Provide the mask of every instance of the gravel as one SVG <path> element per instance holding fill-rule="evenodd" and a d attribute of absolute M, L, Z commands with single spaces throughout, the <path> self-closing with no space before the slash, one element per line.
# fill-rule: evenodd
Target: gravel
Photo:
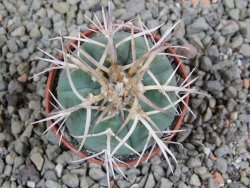
<path fill-rule="evenodd" d="M 183 19 L 174 30 L 171 44 L 187 47 L 191 50 L 176 49 L 178 54 L 186 56 L 189 60 L 182 59 L 184 64 L 190 72 L 195 67 L 192 79 L 198 77 L 193 84 L 199 91 L 210 96 L 198 95 L 191 95 L 189 105 L 196 117 L 188 112 L 181 127 L 184 131 L 177 133 L 173 140 L 182 144 L 183 148 L 176 144 L 168 144 L 169 149 L 174 153 L 179 165 L 175 165 L 172 159 L 173 175 L 163 156 L 159 154 L 135 168 L 121 168 L 128 178 L 127 180 L 118 174 L 115 187 L 167 187 L 187 188 L 192 187 L 207 187 L 211 188 L 224 187 L 249 187 L 249 138 L 250 108 L 249 101 L 250 59 L 250 2 L 246 0 L 238 0 L 210 1 L 210 5 L 200 5 L 194 7 L 193 1 L 184 1 L 180 5 L 179 1 L 167 0 L 155 0 L 151 1 L 139 0 L 115 0 L 112 2 L 114 15 L 118 19 L 127 21 L 138 15 L 149 29 L 165 22 L 165 24 L 157 33 L 162 35 L 170 26 L 180 19 Z M 88 162 L 72 163 L 78 157 L 62 145 L 58 147 L 58 137 L 50 130 L 43 136 L 47 123 L 29 125 L 33 122 L 44 117 L 44 92 L 48 74 L 42 75 L 33 79 L 27 79 L 51 65 L 34 57 L 46 57 L 36 49 L 40 48 L 55 55 L 60 47 L 59 41 L 48 39 L 59 36 L 59 28 L 62 34 L 75 33 L 78 27 L 84 28 L 93 26 L 85 17 L 85 15 L 93 19 L 92 12 L 96 13 L 97 17 L 102 17 L 101 4 L 107 9 L 107 1 L 94 0 L 34 1 L 1 0 L 0 5 L 0 129 L 0 187 L 4 188 L 27 187 L 91 187 L 95 188 L 107 186 L 106 173 L 103 167 Z"/>
<path fill-rule="evenodd" d="M 67 174 L 63 175 L 62 179 L 64 184 L 70 187 L 77 187 L 79 184 L 79 179 L 77 175 L 71 174 Z"/>

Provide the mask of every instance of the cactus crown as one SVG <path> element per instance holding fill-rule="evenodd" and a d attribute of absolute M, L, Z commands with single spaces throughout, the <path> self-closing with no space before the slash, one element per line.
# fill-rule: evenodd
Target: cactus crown
<path fill-rule="evenodd" d="M 111 7 L 109 4 L 109 11 L 107 19 L 104 10 L 102 10 L 103 18 L 103 24 L 95 17 L 97 23 L 89 19 L 96 28 L 92 30 L 94 34 L 90 38 L 80 33 L 78 37 L 63 36 L 57 37 L 61 42 L 63 49 L 59 51 L 62 55 L 62 59 L 57 59 L 41 49 L 50 58 L 38 58 L 57 65 L 46 70 L 44 72 L 54 69 L 61 69 L 57 90 L 57 98 L 51 93 L 56 104 L 54 104 L 55 110 L 46 118 L 34 123 L 53 120 L 53 124 L 51 124 L 45 132 L 57 124 L 59 125 L 58 130 L 64 135 L 65 126 L 72 137 L 77 138 L 79 150 L 84 149 L 93 154 L 83 160 L 88 158 L 97 157 L 102 160 L 107 168 L 118 163 L 126 163 L 118 156 L 134 154 L 139 156 L 138 163 L 148 148 L 152 148 L 151 152 L 156 145 L 159 146 L 168 163 L 170 164 L 168 154 L 176 161 L 174 156 L 162 139 L 163 134 L 169 135 L 174 132 L 170 130 L 170 126 L 176 116 L 181 114 L 178 104 L 182 102 L 185 106 L 184 98 L 197 90 L 188 88 L 193 81 L 188 81 L 190 75 L 183 82 L 180 86 L 177 86 L 176 72 L 179 66 L 173 69 L 167 57 L 175 54 L 170 54 L 164 51 L 170 47 L 177 48 L 181 46 L 171 46 L 166 42 L 169 38 L 173 29 L 178 23 L 175 24 L 164 33 L 160 40 L 155 41 L 151 33 L 155 31 L 161 26 L 151 29 L 147 29 L 139 19 L 139 26 L 133 25 L 131 21 L 119 25 L 113 24 Z M 65 39 L 77 40 L 77 44 L 72 44 L 74 50 L 65 50 L 63 42 Z"/>

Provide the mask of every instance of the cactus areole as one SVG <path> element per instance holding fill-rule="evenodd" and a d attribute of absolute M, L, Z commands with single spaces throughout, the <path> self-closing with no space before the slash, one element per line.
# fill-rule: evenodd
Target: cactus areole
<path fill-rule="evenodd" d="M 153 39 L 149 35 L 147 42 L 143 36 L 128 40 L 119 45 L 118 43 L 131 35 L 131 28 L 126 31 L 122 31 L 116 32 L 113 38 L 115 49 L 108 49 L 102 46 L 91 43 L 83 42 L 79 45 L 79 41 L 74 40 L 66 46 L 66 51 L 72 53 L 83 52 L 89 54 L 89 57 L 81 53 L 75 56 L 80 60 L 82 59 L 90 69 L 86 71 L 80 69 L 72 70 L 65 69 L 61 70 L 52 69 L 49 74 L 46 91 L 46 113 L 51 113 L 54 108 L 51 104 L 52 98 L 50 91 L 52 91 L 63 108 L 66 109 L 74 108 L 83 104 L 87 107 L 77 109 L 69 115 L 65 121 L 65 128 L 74 140 L 66 138 L 59 129 L 59 122 L 52 129 L 66 146 L 83 158 L 89 157 L 88 155 L 102 152 L 107 150 L 107 139 L 109 143 L 108 148 L 111 152 L 115 150 L 114 156 L 121 160 L 121 155 L 126 157 L 135 156 L 123 163 L 118 162 L 118 166 L 132 165 L 145 160 L 150 156 L 157 154 L 161 150 L 157 145 L 150 151 L 154 144 L 149 136 L 149 129 L 154 131 L 175 130 L 179 129 L 186 111 L 186 105 L 180 104 L 175 105 L 176 108 L 181 109 L 181 113 L 176 116 L 176 109 L 169 105 L 178 100 L 174 90 L 165 91 L 157 87 L 166 84 L 172 87 L 177 87 L 177 80 L 174 67 L 178 66 L 178 73 L 184 80 L 188 76 L 183 64 L 177 56 L 173 57 L 174 61 L 171 64 L 167 55 L 145 56 L 149 48 L 161 38 L 156 34 Z M 108 40 L 103 36 L 94 32 L 97 28 L 83 32 L 82 35 L 87 37 L 102 44 L 107 44 Z M 176 132 L 173 132 L 166 137 L 166 134 L 158 135 L 165 144 L 169 142 Z M 116 61 L 108 55 L 101 61 L 105 50 L 113 50 L 116 57 Z M 92 57 L 97 62 L 103 61 L 102 67 L 96 67 L 90 61 Z M 99 158 L 89 158 L 90 161 L 103 165 L 103 161 Z M 174 50 L 170 47 L 166 49 L 166 53 L 175 55 Z M 186 95 L 182 100 L 188 105 L 189 95 Z M 144 150 L 148 150 L 139 158 L 134 152 L 140 153 Z M 87 73 L 92 69 L 96 70 L 97 76 Z M 145 65 L 151 57 L 153 58 L 148 69 Z M 110 140 L 106 134 L 98 134 L 106 131 L 111 133 Z M 58 54 L 57 59 L 62 60 L 63 54 Z M 77 92 L 79 96 L 72 90 L 72 84 Z M 49 125 L 56 121 L 49 120 Z M 73 61 L 69 57 L 68 62 Z M 81 144 L 84 137 L 83 147 Z M 125 143 L 121 143 L 125 138 Z"/>

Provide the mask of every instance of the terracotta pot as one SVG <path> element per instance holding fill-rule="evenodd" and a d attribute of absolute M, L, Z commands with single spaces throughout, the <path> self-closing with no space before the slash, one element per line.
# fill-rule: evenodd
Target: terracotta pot
<path fill-rule="evenodd" d="M 57 70 L 50 70 L 48 78 L 46 88 L 46 94 L 45 98 L 46 102 L 46 113 L 48 114 L 53 110 L 53 106 L 51 105 L 50 101 L 52 98 L 48 90 L 53 91 L 54 86 L 55 88 L 54 82 L 56 78 L 56 71 L 59 71 Z M 175 125 L 172 125 L 174 131 L 175 130 L 179 130 L 179 129 L 181 125 L 185 114 L 187 110 L 187 108 L 185 105 L 181 104 L 181 106 L 182 114 L 176 118 L 175 122 L 174 120 Z M 179 58 L 175 56 L 174 58 L 174 62 L 176 65 L 180 64 L 178 72 L 184 79 L 187 78 L 188 74 L 183 63 L 182 62 Z M 66 146 L 72 151 L 78 155 L 82 158 L 88 157 L 87 156 L 76 148 L 70 143 L 62 136 L 62 140 L 61 138 L 62 143 Z M 151 157 L 155 155 L 160 151 L 160 147 L 156 147 L 150 155 L 150 156 L 146 155 L 141 158 L 140 162 L 146 161 L 145 160 L 149 157 Z M 130 166 L 135 165 L 138 161 L 139 160 L 135 160 L 127 162 L 128 165 L 127 165 L 123 163 L 116 163 L 120 166 Z M 73 40 L 66 46 L 66 50 L 73 49 L 72 44 L 76 44 L 78 42 L 75 40 Z M 102 165 L 103 163 L 104 162 L 98 159 L 92 158 L 87 160 Z M 83 35 L 88 36 L 89 36 L 95 33 L 92 31 L 86 30 L 88 31 L 83 32 Z M 174 132 L 173 134 L 168 137 L 169 138 L 164 141 L 166 144 L 172 139 L 175 134 Z M 174 50 L 171 48 L 167 48 L 167 52 L 172 54 L 176 54 Z M 55 133 L 58 131 L 58 127 L 56 124 L 52 129 Z M 157 41 L 160 39 L 160 35 L 154 35 L 154 39 Z M 187 105 L 189 101 L 189 94 L 184 100 Z M 62 55 L 58 53 L 57 57 L 58 59 L 62 59 Z M 59 139 L 61 136 L 60 131 L 57 135 Z M 51 125 L 53 121 L 48 121 L 49 125 Z M 94 30 L 98 30 L 97 28 L 93 28 Z"/>

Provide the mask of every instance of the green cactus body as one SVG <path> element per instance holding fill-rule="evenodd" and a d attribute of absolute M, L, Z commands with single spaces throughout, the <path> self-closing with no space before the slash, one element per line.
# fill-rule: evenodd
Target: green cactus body
<path fill-rule="evenodd" d="M 101 91 L 101 87 L 99 83 L 92 80 L 91 76 L 81 70 L 75 70 L 70 73 L 74 84 L 78 91 L 83 97 L 87 97 L 90 93 L 97 96 Z M 68 108 L 78 104 L 81 102 L 71 89 L 65 69 L 60 73 L 57 93 L 59 102 L 66 108 Z M 150 68 L 150 70 L 162 86 L 173 72 L 171 65 L 167 57 L 159 54 L 153 61 Z M 66 122 L 66 126 L 72 135 L 79 136 L 84 134 L 86 118 L 86 109 L 80 109 L 69 116 Z M 141 152 L 144 146 L 148 136 L 148 131 L 139 121 L 135 130 L 127 141 L 126 143 L 133 147 L 136 151 Z M 99 123 L 93 131 L 93 126 L 90 127 L 89 133 L 98 133 L 110 128 L 115 134 L 123 123 L 123 121 L 120 114 L 112 118 Z M 126 65 L 132 63 L 131 42 L 130 40 L 117 48 L 117 63 L 121 65 Z M 107 139 L 106 135 L 95 137 L 88 137 L 83 145 L 90 150 L 96 152 L 103 150 L 107 147 L 106 143 Z M 150 115 L 150 117 L 160 130 L 164 130 L 170 126 L 174 119 L 174 115 L 168 115 L 161 113 Z M 160 107 L 164 107 L 170 104 L 164 95 L 158 90 L 153 90 L 144 92 L 145 96 Z M 84 43 L 80 46 L 94 58 L 99 61 L 105 49 L 102 47 L 88 43 Z M 137 59 L 147 52 L 147 45 L 142 37 L 135 38 L 136 54 Z M 145 73 L 141 82 L 142 82 L 144 86 L 155 85 L 155 83 L 151 77 L 146 73 Z M 117 43 L 123 39 L 131 35 L 130 33 L 122 32 L 117 32 L 114 37 L 114 42 Z M 126 126 L 118 135 L 121 139 L 125 136 L 129 130 L 133 122 L 131 119 Z M 122 155 L 131 154 L 131 151 L 124 146 L 123 146 L 115 153 L 118 155 Z M 145 113 L 154 109 L 139 100 L 139 104 Z M 91 39 L 107 44 L 107 39 L 101 35 L 96 35 Z M 176 97 L 173 91 L 167 93 L 172 102 L 176 101 Z M 92 110 L 91 122 L 96 119 L 95 114 L 98 114 L 96 110 Z M 118 144 L 118 140 L 112 139 L 111 148 L 113 148 Z M 174 76 L 169 85 L 176 86 L 176 79 Z M 167 112 L 174 114 L 175 110 L 171 107 Z M 107 68 L 110 66 L 109 62 L 107 59 L 104 64 Z M 86 58 L 82 57 L 89 65 L 93 66 Z M 129 113 L 125 112 L 125 118 Z M 149 46 L 153 46 L 151 42 Z"/>

